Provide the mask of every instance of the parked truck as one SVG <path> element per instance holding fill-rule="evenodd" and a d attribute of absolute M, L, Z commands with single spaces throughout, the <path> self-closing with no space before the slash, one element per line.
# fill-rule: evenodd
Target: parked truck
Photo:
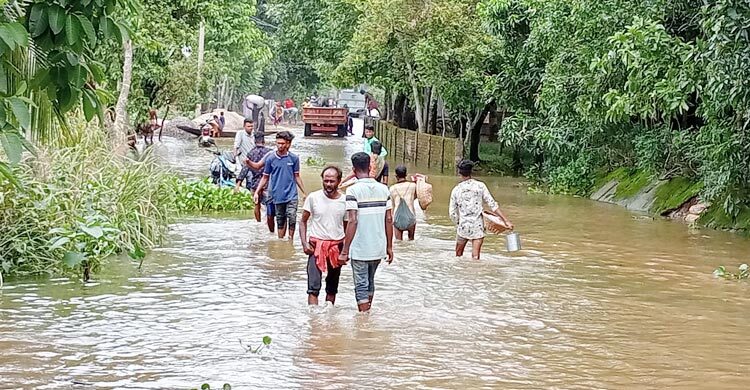
<path fill-rule="evenodd" d="M 304 124 L 304 136 L 310 136 L 316 133 L 325 133 L 334 134 L 340 137 L 344 137 L 347 135 L 348 117 L 349 112 L 347 108 L 329 107 L 307 107 L 303 109 L 302 117 Z"/>

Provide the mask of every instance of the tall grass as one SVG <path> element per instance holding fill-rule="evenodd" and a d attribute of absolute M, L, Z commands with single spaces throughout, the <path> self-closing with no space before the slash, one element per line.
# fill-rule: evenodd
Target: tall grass
<path fill-rule="evenodd" d="M 63 146 L 38 149 L 36 156 L 29 156 L 13 169 L 20 186 L 16 186 L 6 179 L 0 179 L 0 271 L 5 274 L 18 275 L 46 273 L 53 274 L 74 271 L 82 273 L 87 280 L 90 271 L 96 272 L 108 256 L 117 253 L 128 253 L 135 258 L 141 258 L 145 250 L 158 244 L 165 235 L 167 226 L 175 212 L 173 175 L 158 164 L 156 158 L 148 154 L 136 161 L 114 154 L 102 130 L 87 128 L 80 131 Z"/>

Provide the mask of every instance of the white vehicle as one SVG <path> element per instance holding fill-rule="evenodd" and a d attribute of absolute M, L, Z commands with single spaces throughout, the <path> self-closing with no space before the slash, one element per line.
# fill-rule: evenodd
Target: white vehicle
<path fill-rule="evenodd" d="M 345 104 L 349 110 L 349 114 L 355 116 L 366 113 L 365 99 L 364 95 L 357 90 L 351 89 L 346 89 L 342 90 L 339 90 L 337 94 L 337 107 L 344 107 Z"/>

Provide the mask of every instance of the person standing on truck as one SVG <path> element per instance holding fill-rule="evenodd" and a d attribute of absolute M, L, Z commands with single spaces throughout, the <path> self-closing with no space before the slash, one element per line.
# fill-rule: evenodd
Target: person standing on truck
<path fill-rule="evenodd" d="M 364 95 L 365 101 L 365 107 L 367 111 L 367 115 L 374 118 L 378 119 L 380 118 L 379 109 L 379 103 L 375 99 L 372 94 L 363 90 L 360 92 Z"/>

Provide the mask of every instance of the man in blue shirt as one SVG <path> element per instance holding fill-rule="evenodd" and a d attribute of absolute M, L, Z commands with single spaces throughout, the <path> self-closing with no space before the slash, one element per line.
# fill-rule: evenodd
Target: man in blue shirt
<path fill-rule="evenodd" d="M 364 312 L 370 310 L 375 291 L 374 276 L 379 264 L 382 259 L 386 259 L 389 264 L 393 261 L 392 241 L 393 231 L 392 204 L 388 187 L 370 177 L 370 157 L 367 153 L 359 152 L 352 156 L 352 164 L 358 181 L 346 190 L 346 206 L 348 223 L 346 227 L 344 246 L 340 253 L 339 263 L 344 264 L 351 258 L 355 287 L 355 294 L 359 311 Z"/>
<path fill-rule="evenodd" d="M 270 195 L 273 202 L 276 215 L 278 237 L 283 239 L 287 232 L 290 240 L 294 237 L 298 200 L 297 186 L 305 197 L 304 186 L 300 176 L 300 164 L 299 157 L 289 151 L 294 136 L 289 131 L 281 131 L 276 136 L 277 149 L 275 153 L 268 153 L 258 164 L 248 161 L 248 165 L 255 169 L 263 169 L 263 175 L 254 194 L 254 200 L 257 205 L 266 185 L 270 183 Z"/>
<path fill-rule="evenodd" d="M 239 190 L 242 181 L 245 180 L 247 189 L 254 193 L 260 182 L 264 172 L 260 169 L 252 169 L 246 161 L 257 163 L 263 160 L 269 152 L 274 152 L 270 148 L 266 147 L 263 134 L 259 133 L 253 133 L 255 147 L 245 154 L 246 160 L 237 179 L 237 183 L 236 190 Z M 254 214 L 256 221 L 260 223 L 262 214 L 266 214 L 266 223 L 271 233 L 275 232 L 275 216 L 274 205 L 271 200 L 269 191 L 265 189 L 259 203 L 264 207 L 255 207 Z M 252 125 L 251 119 L 246 119 L 245 127 L 247 131 L 248 126 L 247 122 L 250 121 L 250 125 Z M 238 136 L 245 132 L 237 132 Z M 265 208 L 265 213 L 262 213 L 262 208 Z"/>

